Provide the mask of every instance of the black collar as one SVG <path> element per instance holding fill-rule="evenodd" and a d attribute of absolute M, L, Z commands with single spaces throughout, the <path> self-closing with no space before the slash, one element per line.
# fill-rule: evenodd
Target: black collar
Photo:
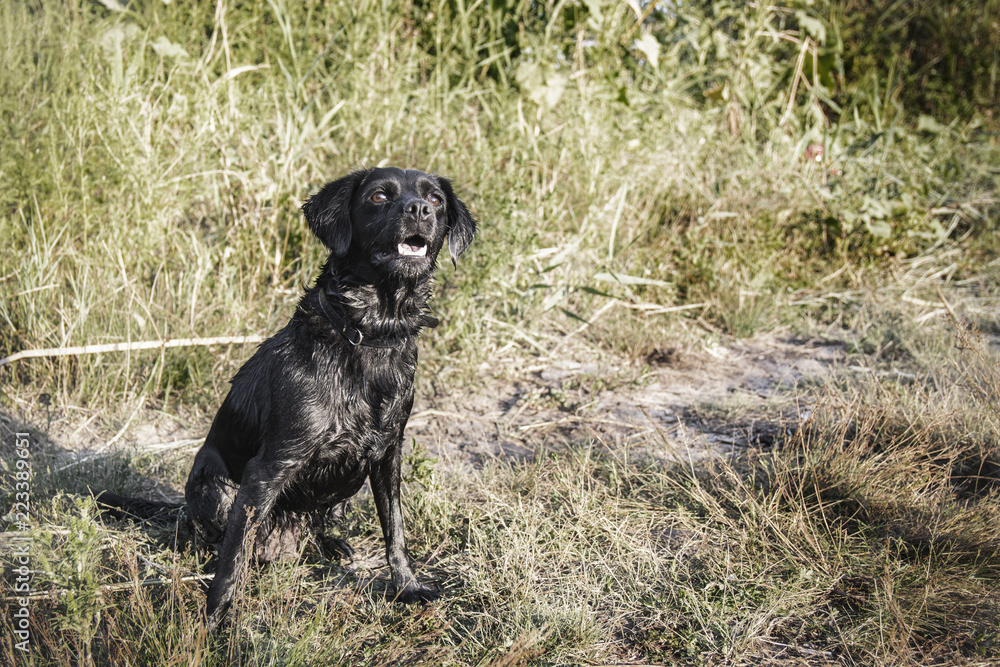
<path fill-rule="evenodd" d="M 351 346 L 361 346 L 385 349 L 400 349 L 406 344 L 406 340 L 412 336 L 410 332 L 377 338 L 366 338 L 360 329 L 355 326 L 346 315 L 331 306 L 327 299 L 325 290 L 321 289 L 317 292 L 320 309 L 333 326 L 335 331 L 341 335 Z M 435 328 L 439 323 L 439 319 L 426 313 L 420 325 Z"/>

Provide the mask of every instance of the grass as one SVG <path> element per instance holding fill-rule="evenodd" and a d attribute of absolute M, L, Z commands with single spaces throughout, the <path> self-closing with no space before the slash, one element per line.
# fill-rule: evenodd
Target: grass
<path fill-rule="evenodd" d="M 0 134 L 0 350 L 275 332 L 324 256 L 296 209 L 323 182 L 363 165 L 398 164 L 450 175 L 483 229 L 458 266 L 441 265 L 435 302 L 444 324 L 422 342 L 418 394 L 429 397 L 471 394 L 571 359 L 598 359 L 619 370 L 525 395 L 532 408 L 576 411 L 568 396 L 618 390 L 676 347 L 715 346 L 777 330 L 843 343 L 849 364 L 825 386 L 798 386 L 760 405 L 723 397 L 698 408 L 711 421 L 770 420 L 785 438 L 694 461 L 633 455 L 583 425 L 568 443 L 555 431 L 535 431 L 536 453 L 527 460 L 489 459 L 472 470 L 456 461 L 428 461 L 418 445 L 407 466 L 408 538 L 424 573 L 445 590 L 442 602 L 404 610 L 385 601 L 380 532 L 367 496 L 359 498 L 344 530 L 362 556 L 354 565 L 326 561 L 308 544 L 299 561 L 257 569 L 228 629 L 210 638 L 199 626 L 201 558 L 183 527 L 106 525 L 80 497 L 89 486 L 153 495 L 180 489 L 194 450 L 120 446 L 203 431 L 248 350 L 238 346 L 31 359 L 0 368 L 0 425 L 5 509 L 15 500 L 13 432 L 32 432 L 33 664 L 859 664 L 975 664 L 996 658 L 998 647 L 998 374 L 998 143 L 990 114 L 921 118 L 898 83 L 931 75 L 834 72 L 828 87 L 819 68 L 845 54 L 824 4 L 691 4 L 673 15 L 653 8 L 641 23 L 627 4 L 491 2 L 228 3 L 52 3 L 44 1 L 0 5 L 0 111 L 6 131 Z M 664 451 L 667 439 L 652 431 L 629 443 L 638 452 Z M 816 403 L 808 422 L 783 421 L 787 404 Z M 23 663 L 7 631 L 0 640 L 4 663 Z M 5 596 L 0 624 L 12 631 L 14 600 Z M 803 158 L 812 142 L 825 148 L 820 162 Z"/>
<path fill-rule="evenodd" d="M 997 364 L 973 337 L 962 339 L 969 348 L 941 370 L 955 381 L 940 390 L 934 382 L 903 384 L 845 377 L 839 389 L 828 387 L 810 419 L 773 447 L 746 449 L 734 457 L 687 463 L 638 458 L 590 439 L 559 453 L 540 450 L 530 461 L 495 460 L 470 473 L 447 465 L 429 466 L 419 450 L 409 459 L 406 501 L 411 548 L 428 576 L 446 591 L 442 601 L 423 608 L 399 608 L 386 601 L 384 569 L 330 564 L 308 545 L 300 561 L 258 568 L 229 628 L 208 638 L 194 619 L 204 597 L 196 582 L 182 580 L 199 566 L 183 528 L 161 528 L 101 523 L 89 503 L 63 494 L 88 483 L 107 484 L 124 470 L 159 478 L 162 461 L 108 457 L 71 483 L 44 475 L 37 495 L 53 499 L 38 508 L 33 533 L 41 560 L 34 587 L 47 594 L 34 601 L 34 657 L 43 664 L 143 664 L 202 661 L 206 664 L 727 664 L 792 664 L 798 657 L 816 664 L 929 664 L 994 655 L 999 637 L 997 485 L 1000 471 Z M 364 563 L 383 548 L 370 497 L 361 497 L 346 526 Z M 39 454 L 36 471 L 50 464 Z"/>

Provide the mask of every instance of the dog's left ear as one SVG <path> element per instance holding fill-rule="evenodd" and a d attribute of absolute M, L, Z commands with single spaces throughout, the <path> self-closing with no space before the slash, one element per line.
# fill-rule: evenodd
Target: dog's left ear
<path fill-rule="evenodd" d="M 477 233 L 477 223 L 463 202 L 455 195 L 450 182 L 444 178 L 439 178 L 439 182 L 446 197 L 446 202 L 449 233 L 449 250 L 454 262 L 469 246 Z"/>
<path fill-rule="evenodd" d="M 350 214 L 351 201 L 354 191 L 368 173 L 365 171 L 358 171 L 325 185 L 320 191 L 309 198 L 301 208 L 311 230 L 332 252 L 335 256 L 343 256 L 349 251 L 352 235 L 352 226 Z"/>

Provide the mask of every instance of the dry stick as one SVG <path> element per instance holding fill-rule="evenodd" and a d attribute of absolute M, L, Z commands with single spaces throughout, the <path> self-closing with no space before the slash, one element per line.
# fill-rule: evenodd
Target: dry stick
<path fill-rule="evenodd" d="M 792 645 L 782 643 L 763 638 L 758 637 L 757 640 L 780 648 L 790 649 L 804 655 L 822 657 L 829 659 L 832 659 L 836 657 L 832 652 L 818 650 Z"/>
<path fill-rule="evenodd" d="M 935 285 L 936 291 L 942 303 L 955 324 L 959 324 L 959 320 L 951 305 L 945 297 L 939 285 Z"/>
<path fill-rule="evenodd" d="M 175 339 L 169 340 L 140 341 L 129 343 L 118 343 L 32 350 L 27 350 L 15 353 L 0 360 L 0 368 L 17 360 L 30 358 L 74 356 L 88 354 L 183 347 L 240 344 L 254 344 L 263 342 L 265 338 L 259 335 Z"/>
<path fill-rule="evenodd" d="M 124 582 L 102 585 L 97 588 L 100 593 L 108 593 L 131 589 L 137 586 L 168 585 L 178 581 L 182 582 L 193 581 L 202 581 L 214 578 L 214 574 L 198 574 L 176 578 L 168 577 L 157 577 L 145 579 L 138 582 Z M 8 596 L 0 597 L 0 600 L 7 602 L 26 597 L 31 600 L 51 599 L 57 596 L 62 598 L 72 591 L 62 588 L 57 588 L 47 592 L 33 592 L 25 596 Z"/>
<path fill-rule="evenodd" d="M 151 561 L 141 553 L 137 553 L 138 557 L 150 568 L 160 573 L 165 578 L 166 582 L 171 580 L 171 572 L 165 567 Z M 183 571 L 182 574 L 181 581 L 195 580 L 201 580 L 210 576 L 214 577 L 214 575 L 200 575 L 196 573 L 187 571 Z"/>
<path fill-rule="evenodd" d="M 426 417 L 435 416 L 452 419 L 482 421 L 482 422 L 493 423 L 493 420 L 476 415 L 462 414 L 450 411 L 433 409 L 428 409 L 412 414 L 407 423 L 412 423 L 415 421 Z"/>
<path fill-rule="evenodd" d="M 793 77 L 792 85 L 787 106 L 779 122 L 779 127 L 783 127 L 791 116 L 794 106 L 795 99 L 800 80 L 808 84 L 803 75 L 804 64 L 806 55 L 810 47 L 811 38 L 807 37 L 802 42 L 801 48 L 797 60 Z"/>

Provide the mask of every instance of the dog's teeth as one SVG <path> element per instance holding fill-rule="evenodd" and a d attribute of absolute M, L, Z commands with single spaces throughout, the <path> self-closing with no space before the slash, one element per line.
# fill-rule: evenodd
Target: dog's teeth
<path fill-rule="evenodd" d="M 426 246 L 414 246 L 404 243 L 400 243 L 398 246 L 399 255 L 421 257 L 426 255 Z"/>

